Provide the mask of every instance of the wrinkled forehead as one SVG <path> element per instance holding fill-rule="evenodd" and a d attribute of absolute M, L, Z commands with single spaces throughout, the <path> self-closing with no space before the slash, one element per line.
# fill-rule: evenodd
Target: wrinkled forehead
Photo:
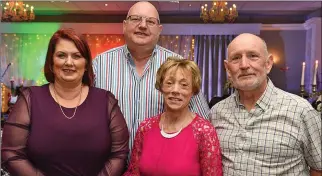
<path fill-rule="evenodd" d="M 265 45 L 261 39 L 260 38 L 252 37 L 244 38 L 246 37 L 239 37 L 241 38 L 237 38 L 230 43 L 228 47 L 228 55 L 241 54 L 241 53 L 250 52 L 257 52 L 263 54 L 265 53 Z"/>

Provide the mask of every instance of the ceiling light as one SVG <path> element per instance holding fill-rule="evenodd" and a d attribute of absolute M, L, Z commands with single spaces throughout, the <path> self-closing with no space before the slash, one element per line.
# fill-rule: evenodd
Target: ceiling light
<path fill-rule="evenodd" d="M 34 6 L 30 6 L 30 9 L 28 4 L 24 4 L 22 1 L 8 1 L 3 8 L 2 14 L 1 21 L 6 22 L 26 21 L 31 21 L 35 19 L 34 8 Z"/>
<path fill-rule="evenodd" d="M 226 22 L 230 23 L 234 22 L 237 17 L 238 17 L 237 7 L 234 3 L 229 9 L 227 2 L 219 1 L 214 1 L 212 6 L 209 10 L 207 9 L 208 5 L 206 4 L 202 6 L 201 5 L 201 10 L 200 17 L 204 23 L 222 23 Z"/>

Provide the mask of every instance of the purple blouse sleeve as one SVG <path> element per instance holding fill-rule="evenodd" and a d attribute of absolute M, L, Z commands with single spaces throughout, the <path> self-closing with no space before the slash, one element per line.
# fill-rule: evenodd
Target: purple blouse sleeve
<path fill-rule="evenodd" d="M 105 166 L 99 174 L 99 176 L 118 176 L 123 174 L 129 150 L 129 134 L 127 126 L 124 118 L 122 113 L 119 108 L 117 100 L 113 97 L 115 96 L 109 92 L 107 95 L 108 97 L 108 105 L 107 109 L 108 114 L 107 114 L 110 119 L 110 123 L 109 125 L 111 136 L 112 143 L 111 150 L 111 154 L 108 160 L 105 164 Z"/>
<path fill-rule="evenodd" d="M 25 88 L 22 92 L 21 96 L 18 99 L 12 111 L 9 116 L 8 120 L 5 122 L 3 131 L 1 153 L 2 161 L 1 166 L 9 171 L 11 175 L 20 176 L 33 176 L 44 175 L 36 168 L 35 168 L 29 160 L 26 154 L 26 145 L 29 133 L 30 117 L 30 100 L 31 92 L 30 88 Z"/>

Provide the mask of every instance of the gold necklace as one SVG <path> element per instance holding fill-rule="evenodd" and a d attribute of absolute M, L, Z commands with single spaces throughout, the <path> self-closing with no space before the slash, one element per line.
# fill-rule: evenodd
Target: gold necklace
<path fill-rule="evenodd" d="M 68 119 L 72 119 L 75 115 L 78 107 L 81 101 L 82 87 L 84 86 L 81 86 L 81 88 L 79 96 L 80 97 L 79 100 L 78 104 L 75 108 L 73 115 L 70 117 L 65 114 L 60 104 L 58 98 L 57 100 L 56 92 L 54 84 L 53 87 L 55 98 L 59 106 L 61 111 L 66 118 Z"/>

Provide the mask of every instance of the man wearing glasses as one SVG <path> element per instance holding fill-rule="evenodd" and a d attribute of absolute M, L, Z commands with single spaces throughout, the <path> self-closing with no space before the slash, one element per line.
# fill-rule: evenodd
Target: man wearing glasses
<path fill-rule="evenodd" d="M 118 100 L 119 105 L 127 123 L 130 133 L 130 146 L 133 145 L 134 136 L 140 122 L 147 118 L 160 114 L 163 110 L 163 98 L 160 92 L 155 89 L 156 72 L 162 63 L 170 56 L 177 56 L 179 55 L 162 47 L 157 44 L 162 28 L 160 21 L 158 12 L 154 6 L 148 2 L 138 2 L 132 6 L 128 12 L 126 20 L 123 21 L 123 31 L 126 44 L 120 47 L 112 49 L 101 54 L 93 61 L 93 65 L 95 76 L 95 86 L 112 92 Z M 209 108 L 206 101 L 201 93 L 192 98 L 190 106 L 191 110 L 204 117 L 208 117 Z"/>

